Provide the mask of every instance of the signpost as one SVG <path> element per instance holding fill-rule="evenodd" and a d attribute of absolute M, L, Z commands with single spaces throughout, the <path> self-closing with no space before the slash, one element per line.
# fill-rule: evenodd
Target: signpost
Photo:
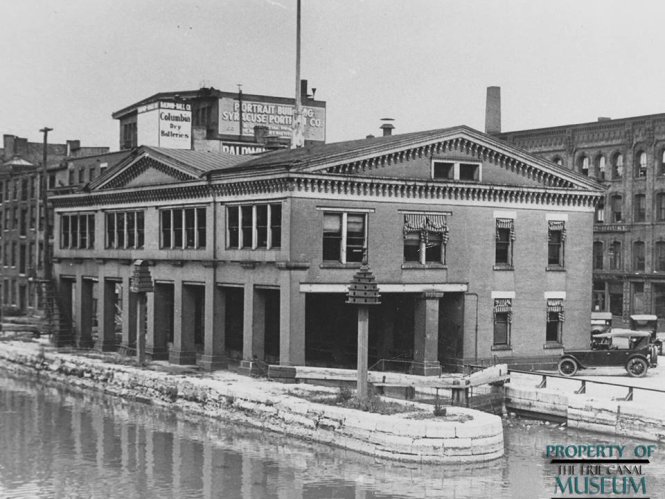
<path fill-rule="evenodd" d="M 369 319 L 369 306 L 373 305 L 377 305 L 381 304 L 379 291 L 374 276 L 369 268 L 366 256 L 362 265 L 351 281 L 347 295 L 347 304 L 353 304 L 358 306 L 358 334 L 357 365 L 357 398 L 362 401 L 366 401 L 368 394 L 368 341 Z"/>

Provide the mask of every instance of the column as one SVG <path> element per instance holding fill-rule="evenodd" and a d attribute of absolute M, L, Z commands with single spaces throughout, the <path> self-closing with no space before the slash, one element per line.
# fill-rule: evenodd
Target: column
<path fill-rule="evenodd" d="M 115 282 L 110 280 L 105 279 L 103 273 L 99 278 L 99 284 L 98 288 L 99 292 L 98 301 L 98 328 L 99 332 L 97 340 L 96 348 L 102 351 L 112 351 L 116 350 L 115 329 L 116 298 L 115 291 Z"/>
<path fill-rule="evenodd" d="M 205 284 L 205 312 L 204 335 L 204 353 L 201 359 L 201 364 L 204 369 L 212 370 L 226 368 L 228 363 L 225 360 L 225 298 L 223 288 L 217 286 L 212 275 L 211 275 Z"/>
<path fill-rule="evenodd" d="M 413 372 L 417 374 L 438 376 L 441 372 L 441 367 L 438 358 L 439 311 L 439 301 L 443 296 L 443 292 L 431 291 L 426 291 L 416 298 L 414 318 L 414 362 L 412 366 Z"/>
<path fill-rule="evenodd" d="M 155 284 L 153 293 L 147 293 L 147 308 L 148 312 L 147 323 L 146 352 L 146 357 L 151 360 L 168 360 L 167 335 L 167 331 L 170 326 L 170 321 L 169 316 L 174 313 L 169 296 L 171 292 L 171 285 L 165 284 Z"/>
<path fill-rule="evenodd" d="M 122 282 L 122 340 L 120 348 L 120 352 L 127 356 L 135 355 L 136 351 L 136 326 L 137 322 L 136 317 L 137 305 L 136 294 L 130 292 L 130 276 L 125 276 Z"/>
<path fill-rule="evenodd" d="M 253 348 L 253 339 L 254 327 L 253 323 L 254 319 L 254 298 L 255 296 L 253 283 L 250 281 L 245 284 L 244 289 L 243 323 L 243 359 L 251 362 L 255 355 Z"/>
<path fill-rule="evenodd" d="M 253 357 L 263 361 L 265 357 L 265 293 L 264 291 L 253 288 L 253 303 L 250 311 L 252 315 L 251 332 L 252 335 L 251 350 Z"/>
<path fill-rule="evenodd" d="M 169 362 L 180 365 L 191 364 L 196 364 L 196 355 L 194 341 L 194 329 L 195 297 L 192 291 L 179 279 L 174 282 L 174 336 L 173 347 L 169 354 Z"/>
<path fill-rule="evenodd" d="M 76 296 L 77 306 L 76 314 L 77 316 L 76 321 L 79 326 L 79 333 L 77 337 L 77 346 L 80 348 L 93 348 L 92 329 L 92 323 L 93 283 L 91 279 L 79 278 L 77 286 L 77 298 Z"/>
<path fill-rule="evenodd" d="M 280 276 L 280 365 L 305 365 L 305 312 L 306 294 L 299 291 L 299 280 L 293 276 L 293 271 L 283 271 Z"/>

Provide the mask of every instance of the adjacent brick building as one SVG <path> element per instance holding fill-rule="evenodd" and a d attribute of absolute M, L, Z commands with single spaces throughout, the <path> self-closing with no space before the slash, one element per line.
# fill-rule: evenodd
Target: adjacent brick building
<path fill-rule="evenodd" d="M 356 310 L 345 302 L 347 287 L 365 254 L 383 297 L 370 314 L 370 365 L 383 359 L 416 373 L 432 374 L 468 363 L 504 361 L 517 365 L 545 365 L 558 358 L 562 348 L 587 345 L 590 306 L 592 235 L 594 207 L 601 194 L 600 186 L 590 178 L 527 154 L 466 126 L 446 129 L 284 150 L 253 157 L 140 146 L 131 156 L 89 184 L 87 192 L 58 196 L 54 201 L 56 230 L 55 271 L 62 308 L 72 316 L 73 338 L 78 345 L 135 352 L 137 328 L 146 327 L 148 356 L 181 364 L 199 363 L 210 369 L 234 361 L 355 367 Z M 149 262 L 154 289 L 144 306 L 130 287 L 136 261 Z"/>

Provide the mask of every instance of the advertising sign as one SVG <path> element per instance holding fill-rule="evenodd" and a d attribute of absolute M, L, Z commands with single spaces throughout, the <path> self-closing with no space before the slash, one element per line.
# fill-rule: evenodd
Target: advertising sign
<path fill-rule="evenodd" d="M 291 138 L 294 105 L 290 104 L 263 102 L 242 99 L 242 108 L 238 98 L 221 97 L 219 101 L 219 134 L 240 136 L 240 124 L 242 120 L 242 136 L 254 136 L 254 127 L 258 125 L 269 127 L 269 134 L 281 137 Z M 304 140 L 325 141 L 325 108 L 307 106 L 303 106 Z"/>
<path fill-rule="evenodd" d="M 189 104 L 166 102 L 156 102 L 138 108 L 137 123 L 138 144 L 177 149 L 191 149 L 191 108 Z"/>

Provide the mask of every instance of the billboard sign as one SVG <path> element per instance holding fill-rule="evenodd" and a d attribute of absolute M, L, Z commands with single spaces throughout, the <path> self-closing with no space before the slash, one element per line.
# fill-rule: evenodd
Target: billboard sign
<path fill-rule="evenodd" d="M 294 105 L 274 102 L 262 102 L 254 100 L 242 100 L 242 108 L 238 98 L 221 97 L 219 101 L 219 135 L 226 135 L 253 137 L 255 126 L 267 126 L 271 135 L 287 138 L 291 139 Z M 304 138 L 308 140 L 325 142 L 325 119 L 326 109 L 322 107 L 303 106 Z M 240 123 L 242 119 L 242 135 L 240 131 Z"/>
<path fill-rule="evenodd" d="M 155 102 L 138 108 L 137 123 L 137 132 L 138 144 L 177 149 L 191 149 L 192 127 L 191 104 L 164 102 Z"/>

